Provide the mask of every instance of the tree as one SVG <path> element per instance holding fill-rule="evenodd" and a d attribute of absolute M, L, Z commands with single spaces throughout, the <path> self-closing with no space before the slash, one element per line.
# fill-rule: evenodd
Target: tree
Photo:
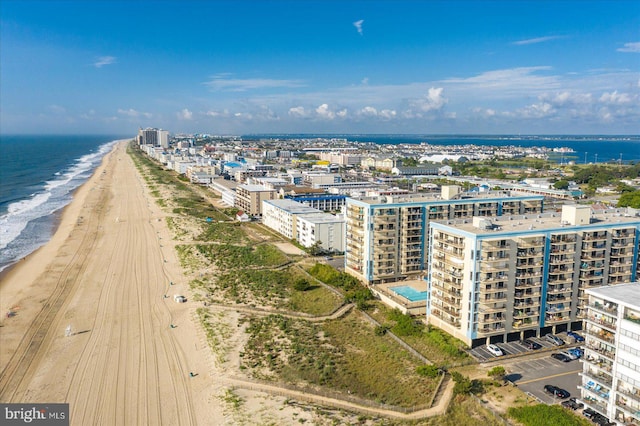
<path fill-rule="evenodd" d="M 506 373 L 505 368 L 501 366 L 494 366 L 487 374 L 488 376 L 493 378 L 497 380 L 503 380 Z"/>
<path fill-rule="evenodd" d="M 556 181 L 553 185 L 554 188 L 560 190 L 564 190 L 568 189 L 569 185 L 569 182 L 566 180 L 563 179 Z"/>
<path fill-rule="evenodd" d="M 640 208 L 640 189 L 632 192 L 626 192 L 621 195 L 618 202 L 618 207 L 625 207 Z"/>

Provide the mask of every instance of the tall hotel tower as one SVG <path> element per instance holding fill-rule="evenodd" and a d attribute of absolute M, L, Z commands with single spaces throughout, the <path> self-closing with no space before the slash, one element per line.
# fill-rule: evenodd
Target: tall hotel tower
<path fill-rule="evenodd" d="M 587 289 L 636 281 L 639 277 L 638 258 L 640 247 L 640 217 L 631 209 L 613 209 L 598 213 L 593 212 L 590 206 L 564 205 L 561 213 L 529 214 L 518 216 L 464 219 L 431 222 L 428 282 L 427 318 L 428 322 L 443 329 L 471 346 L 519 339 L 543 334 L 581 328 L 586 315 L 588 300 Z"/>

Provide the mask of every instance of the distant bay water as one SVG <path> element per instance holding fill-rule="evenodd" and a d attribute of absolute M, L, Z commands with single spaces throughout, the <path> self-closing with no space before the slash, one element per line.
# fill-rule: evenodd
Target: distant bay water
<path fill-rule="evenodd" d="M 553 156 L 551 159 L 558 162 L 597 163 L 623 160 L 623 163 L 640 162 L 640 135 L 597 135 L 573 136 L 552 135 L 538 136 L 530 135 L 526 136 L 514 135 L 487 136 L 481 135 L 407 135 L 335 134 L 258 134 L 243 136 L 244 139 L 257 138 L 271 139 L 340 138 L 352 142 L 370 142 L 376 144 L 388 144 L 392 145 L 428 143 L 434 145 L 450 146 L 451 145 L 507 146 L 561 148 L 565 147 L 573 149 L 574 153 Z"/>
<path fill-rule="evenodd" d="M 73 191 L 88 179 L 99 164 L 105 154 L 111 150 L 116 140 L 127 138 L 122 136 L 51 136 L 47 135 L 31 136 L 22 135 L 18 136 L 2 135 L 0 139 L 0 157 L 2 161 L 0 168 L 0 271 L 32 252 L 47 242 L 55 231 L 59 213 L 72 199 Z"/>

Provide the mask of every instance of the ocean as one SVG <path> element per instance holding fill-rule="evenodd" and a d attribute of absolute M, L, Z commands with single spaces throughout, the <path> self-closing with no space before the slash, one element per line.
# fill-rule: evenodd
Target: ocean
<path fill-rule="evenodd" d="M 0 156 L 2 163 L 0 170 L 0 271 L 9 266 L 48 242 L 55 231 L 60 212 L 72 199 L 73 191 L 88 179 L 99 164 L 105 154 L 111 150 L 116 140 L 128 138 L 120 136 L 51 136 L 1 135 L 0 140 Z"/>
<path fill-rule="evenodd" d="M 357 142 L 394 145 L 427 143 L 431 145 L 461 145 L 466 144 L 483 146 L 507 146 L 561 148 L 566 147 L 572 149 L 576 152 L 554 155 L 549 159 L 560 163 L 571 161 L 581 164 L 588 163 L 617 162 L 622 161 L 623 163 L 640 162 L 640 135 L 588 135 L 582 136 L 546 135 L 542 136 L 528 135 L 437 135 L 347 134 L 254 134 L 242 137 L 246 139 L 257 138 L 303 139 L 324 138 L 341 138 L 351 142 Z"/>

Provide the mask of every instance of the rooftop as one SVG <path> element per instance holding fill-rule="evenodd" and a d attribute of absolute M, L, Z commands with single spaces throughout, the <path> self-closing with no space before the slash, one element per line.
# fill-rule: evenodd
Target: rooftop
<path fill-rule="evenodd" d="M 430 222 L 435 226 L 442 225 L 467 233 L 480 236 L 488 235 L 497 236 L 530 230 L 532 235 L 539 231 L 544 231 L 565 229 L 569 231 L 582 230 L 589 227 L 597 228 L 603 225 L 624 224 L 635 225 L 640 224 L 640 217 L 623 208 L 609 209 L 598 212 L 591 211 L 589 224 L 571 225 L 562 220 L 562 213 L 556 212 L 523 215 L 503 216 L 484 218 L 485 225 L 489 222 L 491 226 L 483 227 L 474 226 L 474 222 L 471 218 L 467 219 L 447 220 L 439 220 Z"/>
<path fill-rule="evenodd" d="M 262 202 L 265 203 L 270 204 L 288 212 L 292 214 L 315 213 L 322 213 L 321 211 L 315 208 L 310 207 L 304 204 L 294 201 L 290 199 L 275 199 L 273 200 L 266 200 Z"/>
<path fill-rule="evenodd" d="M 640 282 L 636 282 L 637 283 L 621 284 L 590 289 L 586 289 L 587 293 L 616 303 L 640 308 Z"/>

